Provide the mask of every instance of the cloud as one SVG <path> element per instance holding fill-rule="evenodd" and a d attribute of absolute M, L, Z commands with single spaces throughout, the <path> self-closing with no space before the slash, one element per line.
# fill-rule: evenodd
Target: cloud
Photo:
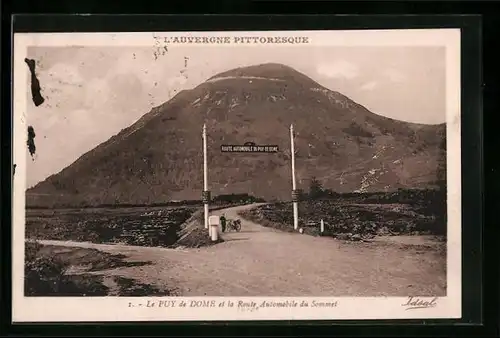
<path fill-rule="evenodd" d="M 358 67 L 354 64 L 347 61 L 341 60 L 343 61 L 339 61 L 332 63 L 328 64 L 324 63 L 317 66 L 316 70 L 318 74 L 328 77 L 333 78 L 339 78 L 352 79 L 358 76 L 359 72 Z"/>
<path fill-rule="evenodd" d="M 360 88 L 362 90 L 370 91 L 374 89 L 378 86 L 378 82 L 376 81 L 369 81 L 362 85 Z"/>
<path fill-rule="evenodd" d="M 384 74 L 390 81 L 395 82 L 404 82 L 406 79 L 407 78 L 405 74 L 398 70 L 393 68 L 392 68 L 385 70 Z"/>
<path fill-rule="evenodd" d="M 111 89 L 107 80 L 107 78 L 93 78 L 95 79 L 88 80 L 84 86 L 81 91 L 81 95 L 82 105 L 91 111 L 95 109 L 95 111 L 98 115 L 100 113 L 99 109 L 100 109 L 109 102 L 111 94 Z"/>
<path fill-rule="evenodd" d="M 71 98 L 76 90 L 83 86 L 84 81 L 78 68 L 72 65 L 64 63 L 58 63 L 47 69 L 40 68 L 38 72 L 38 78 L 40 82 L 42 95 L 46 99 L 46 103 L 38 108 L 50 106 L 53 108 L 57 105 L 65 105 L 63 106 L 71 105 Z"/>
<path fill-rule="evenodd" d="M 73 66 L 69 64 L 60 62 L 54 65 L 45 71 L 42 71 L 39 76 L 43 76 L 47 80 L 51 80 L 57 83 L 73 85 L 79 84 L 84 81 L 77 67 Z"/>

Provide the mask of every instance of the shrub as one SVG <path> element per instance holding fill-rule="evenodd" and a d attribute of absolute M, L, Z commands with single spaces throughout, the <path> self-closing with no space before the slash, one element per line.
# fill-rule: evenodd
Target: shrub
<path fill-rule="evenodd" d="M 25 249 L 25 296 L 103 296 L 107 295 L 108 289 L 102 282 L 102 276 L 82 275 L 71 276 L 66 274 L 69 266 L 60 259 L 55 257 L 50 257 L 42 252 L 43 246 L 36 242 L 27 242 Z"/>
<path fill-rule="evenodd" d="M 356 235 L 369 238 L 376 235 L 430 234 L 437 235 L 446 235 L 446 201 L 441 191 L 412 191 L 402 190 L 395 193 L 343 194 L 336 198 L 326 198 L 310 199 L 299 204 L 299 224 L 305 227 L 305 233 L 312 233 L 318 232 L 320 220 L 323 219 L 325 223 L 325 235 L 336 237 L 342 233 L 349 237 Z M 293 215 L 291 203 L 278 203 L 261 206 L 245 211 L 241 216 L 266 226 L 284 230 L 293 228 Z"/>
<path fill-rule="evenodd" d="M 308 195 L 309 199 L 315 199 L 319 198 L 323 196 L 324 191 L 323 187 L 321 183 L 316 177 L 312 177 L 309 188 L 309 193 Z"/>
<path fill-rule="evenodd" d="M 40 254 L 42 245 L 38 243 L 27 242 L 25 252 L 25 291 L 26 295 L 40 295 L 55 294 L 59 293 L 61 285 L 65 283 L 65 274 L 67 267 L 63 262 L 55 258 L 50 258 Z"/>
<path fill-rule="evenodd" d="M 217 203 L 221 204 L 226 203 L 246 203 L 265 202 L 265 200 L 261 198 L 250 195 L 247 193 L 241 193 L 239 194 L 226 194 L 218 195 L 213 198 L 212 202 L 217 204 Z"/>

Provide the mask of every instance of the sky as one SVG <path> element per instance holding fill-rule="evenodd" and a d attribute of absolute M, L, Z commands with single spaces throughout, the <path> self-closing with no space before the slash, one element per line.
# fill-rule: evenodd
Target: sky
<path fill-rule="evenodd" d="M 32 186 L 68 166 L 85 153 L 132 124 L 154 107 L 166 102 L 181 90 L 195 87 L 212 76 L 234 68 L 271 62 L 285 64 L 310 77 L 327 88 L 340 92 L 377 114 L 404 121 L 427 124 L 445 123 L 445 103 L 446 99 L 445 76 L 445 47 L 367 47 L 313 46 L 296 47 L 272 45 L 258 48 L 245 46 L 219 45 L 200 47 L 196 45 L 182 45 L 171 49 L 159 56 L 152 47 L 29 47 L 27 57 L 37 60 L 36 71 L 45 101 L 41 106 L 35 108 L 29 91 L 27 97 L 26 122 L 35 128 L 36 153 L 32 159 L 28 152 L 27 187 Z"/>

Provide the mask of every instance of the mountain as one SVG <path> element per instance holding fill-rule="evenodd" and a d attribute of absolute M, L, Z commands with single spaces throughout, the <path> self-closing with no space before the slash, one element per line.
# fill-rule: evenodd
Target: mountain
<path fill-rule="evenodd" d="M 268 199 L 291 199 L 291 171 L 289 126 L 293 123 L 295 131 L 297 186 L 306 191 L 313 176 L 326 187 L 339 192 L 358 191 L 387 191 L 402 188 L 428 188 L 434 186 L 444 173 L 445 155 L 445 125 L 422 125 L 403 122 L 377 115 L 338 92 L 323 87 L 308 77 L 287 66 L 276 64 L 264 64 L 227 71 L 213 77 L 193 89 L 182 91 L 166 103 L 154 108 L 135 123 L 82 156 L 71 165 L 27 191 L 27 205 L 135 203 L 159 203 L 171 200 L 200 199 L 203 183 L 202 126 L 206 122 L 208 135 L 209 185 L 212 195 L 236 193 L 246 193 Z M 248 143 L 279 145 L 279 153 L 221 153 L 221 144 L 242 144 Z"/>

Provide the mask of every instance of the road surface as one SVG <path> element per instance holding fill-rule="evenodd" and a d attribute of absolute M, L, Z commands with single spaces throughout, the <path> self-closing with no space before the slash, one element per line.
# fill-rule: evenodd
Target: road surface
<path fill-rule="evenodd" d="M 224 242 L 213 246 L 196 249 L 172 249 L 57 241 L 39 241 L 45 244 L 92 248 L 115 254 L 123 254 L 131 261 L 151 261 L 150 265 L 123 267 L 97 272 L 106 276 L 120 276 L 133 279 L 140 283 L 176 290 L 176 294 L 186 296 L 404 296 L 412 295 L 425 296 L 444 296 L 446 292 L 446 256 L 429 247 L 423 248 L 418 246 L 393 244 L 385 242 L 363 243 L 346 243 L 333 239 L 283 232 L 262 226 L 242 219 L 242 228 L 240 233 L 232 232 L 223 234 Z M 242 218 L 237 215 L 239 210 L 252 207 L 247 205 L 216 211 L 212 214 L 225 213 L 228 218 Z"/>

